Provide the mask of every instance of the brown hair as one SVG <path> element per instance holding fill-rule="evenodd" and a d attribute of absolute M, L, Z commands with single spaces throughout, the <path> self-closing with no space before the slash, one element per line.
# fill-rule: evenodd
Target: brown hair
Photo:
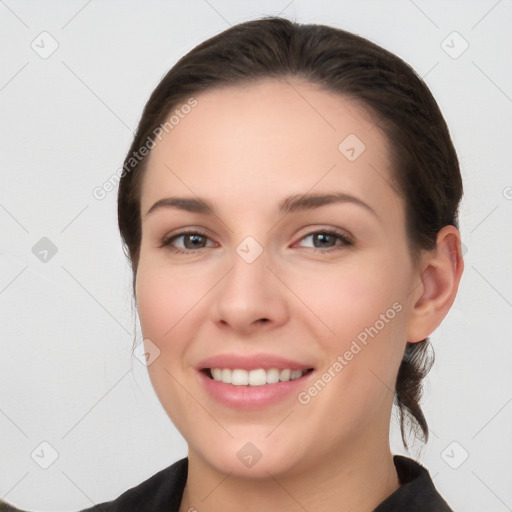
<path fill-rule="evenodd" d="M 147 158 L 135 159 L 134 155 L 153 137 L 173 108 L 200 92 L 225 85 L 241 85 L 267 78 L 298 77 L 355 100 L 370 112 L 389 142 L 394 178 L 405 205 L 408 238 L 413 258 L 423 249 L 435 248 L 437 232 L 445 225 L 458 226 L 458 206 L 462 196 L 462 183 L 457 156 L 446 124 L 435 100 L 427 87 L 410 66 L 396 56 L 364 38 L 336 28 L 320 25 L 300 24 L 278 17 L 267 17 L 239 24 L 203 42 L 181 58 L 163 78 L 147 102 L 125 162 L 118 193 L 118 220 L 125 251 L 131 263 L 135 282 L 141 239 L 140 185 Z M 398 372 L 395 390 L 395 402 L 398 408 L 402 438 L 406 447 L 406 425 L 419 437 L 428 440 L 428 426 L 420 406 L 422 382 L 433 362 L 433 354 L 428 338 L 418 343 L 408 343 Z"/>

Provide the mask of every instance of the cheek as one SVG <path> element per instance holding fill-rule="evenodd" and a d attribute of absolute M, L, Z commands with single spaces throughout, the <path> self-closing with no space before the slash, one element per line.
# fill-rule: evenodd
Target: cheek
<path fill-rule="evenodd" d="M 137 276 L 137 305 L 143 338 L 146 344 L 148 340 L 158 347 L 159 355 L 148 367 L 148 373 L 154 389 L 166 412 L 182 409 L 184 399 L 179 385 L 184 353 L 186 352 L 187 336 L 183 329 L 187 322 L 187 315 L 197 302 L 197 295 L 193 292 L 194 288 L 180 281 L 179 275 L 172 276 L 157 270 L 156 266 L 141 264 Z"/>
<path fill-rule="evenodd" d="M 138 312 L 144 337 L 150 339 L 158 345 L 161 350 L 165 350 L 166 340 L 172 339 L 176 330 L 191 312 L 199 303 L 206 290 L 206 285 L 202 285 L 200 280 L 188 278 L 185 272 L 168 271 L 160 265 L 145 261 L 138 269 L 136 287 Z"/>
<path fill-rule="evenodd" d="M 161 264 L 144 259 L 139 266 L 136 285 L 137 305 L 143 337 L 156 345 L 160 352 L 158 356 L 147 368 L 152 385 L 163 407 L 178 430 L 185 436 L 188 428 L 187 417 L 201 417 L 201 411 L 187 393 L 183 385 L 183 366 L 184 358 L 190 338 L 189 326 L 196 325 L 195 316 L 205 313 L 201 309 L 201 298 L 206 292 L 197 281 L 193 282 L 182 273 L 162 269 Z"/>
<path fill-rule="evenodd" d="M 366 395 L 386 393 L 388 389 L 393 389 L 397 371 L 406 342 L 405 335 L 407 323 L 407 277 L 397 269 L 404 268 L 396 258 L 389 258 L 387 264 L 382 263 L 385 258 L 380 257 L 373 265 L 370 259 L 345 267 L 330 267 L 323 271 L 316 271 L 314 276 L 304 273 L 294 289 L 308 306 L 308 326 L 321 346 L 326 358 L 322 361 L 323 371 L 329 370 L 337 375 L 332 391 L 343 395 L 348 400 L 357 401 Z"/>
<path fill-rule="evenodd" d="M 365 260 L 361 259 L 350 264 L 317 266 L 312 273 L 305 271 L 294 278 L 293 290 L 302 301 L 309 311 L 307 317 L 315 328 L 322 328 L 327 337 L 338 339 L 341 341 L 354 338 L 361 332 L 377 323 L 378 331 L 382 330 L 382 321 L 385 321 L 386 331 L 390 331 L 389 327 L 397 328 L 403 326 L 402 319 L 405 315 L 400 315 L 398 309 L 405 310 L 404 300 L 407 280 L 403 272 L 399 272 L 400 264 L 396 261 L 385 264 L 382 258 L 369 257 Z"/>
<path fill-rule="evenodd" d="M 316 381 L 312 382 L 309 388 L 301 390 L 299 402 L 309 421 L 320 422 L 311 418 L 329 418 L 330 428 L 319 423 L 317 428 L 322 430 L 324 437 L 335 443 L 339 436 L 350 436 L 380 422 L 384 432 L 389 422 L 389 411 L 393 399 L 396 376 L 405 344 L 405 309 L 399 301 L 393 301 L 393 294 L 387 290 L 383 293 L 375 293 L 375 289 L 346 279 L 346 288 L 330 293 L 331 299 L 324 302 L 320 300 L 314 305 L 321 313 L 322 319 L 335 333 L 316 338 L 324 355 Z M 348 290 L 353 283 L 352 289 L 359 294 L 356 298 Z M 325 332 L 325 327 L 319 326 L 318 331 Z M 331 286 L 337 284 L 333 279 Z"/>

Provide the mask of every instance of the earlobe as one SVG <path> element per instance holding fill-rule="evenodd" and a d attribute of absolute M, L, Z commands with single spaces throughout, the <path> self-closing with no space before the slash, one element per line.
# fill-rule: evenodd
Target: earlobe
<path fill-rule="evenodd" d="M 464 266 L 462 255 L 460 233 L 454 226 L 445 226 L 438 233 L 435 249 L 425 254 L 421 262 L 421 269 L 422 293 L 415 303 L 412 310 L 407 333 L 407 340 L 412 343 L 422 341 L 436 329 L 449 311 L 455 299 Z"/>

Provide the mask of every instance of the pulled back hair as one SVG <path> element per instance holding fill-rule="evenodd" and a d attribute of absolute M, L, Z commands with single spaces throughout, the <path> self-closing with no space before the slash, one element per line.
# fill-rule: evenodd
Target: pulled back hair
<path fill-rule="evenodd" d="M 426 85 L 410 66 L 395 55 L 364 38 L 329 26 L 296 23 L 279 17 L 266 17 L 236 25 L 198 45 L 178 61 L 159 83 L 146 104 L 131 146 L 125 160 L 118 191 L 118 221 L 124 249 L 132 267 L 134 288 L 141 242 L 140 188 L 148 157 L 134 159 L 141 148 L 153 139 L 174 108 L 204 91 L 218 87 L 244 85 L 267 78 L 286 79 L 296 77 L 353 100 L 370 112 L 376 123 L 387 139 L 396 187 L 405 204 L 407 236 L 412 257 L 416 259 L 421 251 L 435 248 L 438 231 L 446 225 L 458 226 L 458 208 L 462 195 L 462 183 L 457 156 L 445 121 L 435 100 Z M 407 343 L 395 384 L 395 403 L 398 409 L 402 439 L 407 448 L 406 432 L 411 432 L 426 443 L 428 439 L 428 426 L 420 405 L 422 382 L 433 364 L 433 352 L 428 338 L 418 343 Z"/>

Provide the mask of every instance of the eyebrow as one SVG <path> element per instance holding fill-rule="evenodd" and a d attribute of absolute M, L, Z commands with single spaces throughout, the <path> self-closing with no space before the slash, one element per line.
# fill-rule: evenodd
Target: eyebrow
<path fill-rule="evenodd" d="M 362 207 L 378 218 L 378 216 L 374 209 L 360 199 L 352 195 L 341 192 L 325 194 L 314 193 L 293 195 L 286 198 L 279 204 L 278 210 L 280 214 L 285 215 L 297 211 L 304 211 L 335 203 L 351 203 Z M 167 198 L 163 198 L 154 203 L 145 215 L 147 216 L 158 210 L 165 209 L 176 209 L 200 214 L 211 215 L 218 215 L 213 204 L 206 200 L 201 198 L 179 197 L 171 197 Z"/>

